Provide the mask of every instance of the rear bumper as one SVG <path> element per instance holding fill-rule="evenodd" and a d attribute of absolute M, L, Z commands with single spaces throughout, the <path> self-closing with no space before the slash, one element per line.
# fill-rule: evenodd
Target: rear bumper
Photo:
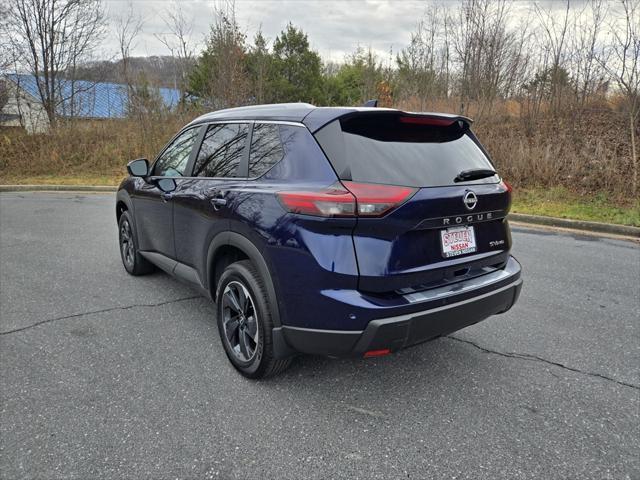
<path fill-rule="evenodd" d="M 334 356 L 363 356 L 367 351 L 388 349 L 394 351 L 456 331 L 481 321 L 493 315 L 505 312 L 511 308 L 518 299 L 523 283 L 520 277 L 520 265 L 511 257 L 505 269 L 495 276 L 487 275 L 480 284 L 477 280 L 471 283 L 459 285 L 454 293 L 449 289 L 445 305 L 442 298 L 444 293 L 437 290 L 421 292 L 419 300 L 428 308 L 415 312 L 372 320 L 363 331 L 309 329 L 282 325 L 280 329 L 285 341 L 291 349 L 303 353 Z"/>

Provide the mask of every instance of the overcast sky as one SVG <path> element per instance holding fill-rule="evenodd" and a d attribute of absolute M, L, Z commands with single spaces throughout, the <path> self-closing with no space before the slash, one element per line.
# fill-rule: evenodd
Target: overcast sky
<path fill-rule="evenodd" d="M 308 35 L 312 48 L 319 52 L 323 58 L 339 62 L 359 45 L 371 48 L 384 58 L 388 57 L 389 50 L 398 51 L 409 42 L 410 34 L 429 2 L 423 0 L 236 0 L 236 9 L 239 22 L 251 42 L 260 25 L 267 39 L 272 41 L 290 20 L 295 26 L 302 28 Z M 164 13 L 173 0 L 132 0 L 133 11 L 144 18 L 144 31 L 139 37 L 132 52 L 134 56 L 167 55 L 167 48 L 154 36 L 167 31 L 162 18 Z M 187 18 L 193 19 L 193 40 L 201 47 L 213 19 L 213 0 L 179 0 L 178 4 Z M 128 11 L 129 0 L 105 0 L 107 13 L 111 19 Z M 112 30 L 104 45 L 104 56 L 114 56 L 118 48 Z M 516 15 L 530 6 L 530 2 L 514 2 Z"/>
<path fill-rule="evenodd" d="M 370 46 L 379 53 L 387 55 L 390 48 L 401 48 L 408 42 L 410 32 L 425 9 L 425 1 L 415 0 L 351 0 L 347 1 L 319 0 L 304 1 L 300 0 L 236 0 L 236 9 L 239 22 L 251 42 L 260 25 L 265 36 L 272 41 L 286 26 L 289 21 L 307 33 L 312 46 L 323 58 L 341 61 L 346 53 L 353 51 L 359 44 L 366 47 Z M 154 35 L 165 33 L 166 27 L 162 18 L 164 11 L 172 4 L 171 0 L 133 0 L 133 11 L 144 18 L 144 28 L 131 54 L 139 56 L 168 54 L 167 50 Z M 213 19 L 213 2 L 201 0 L 179 0 L 179 4 L 187 18 L 193 19 L 193 41 L 201 46 Z M 129 2 L 125 0 L 105 0 L 106 10 L 111 19 L 127 11 Z M 104 44 L 105 54 L 115 54 L 118 48 L 112 31 Z"/>

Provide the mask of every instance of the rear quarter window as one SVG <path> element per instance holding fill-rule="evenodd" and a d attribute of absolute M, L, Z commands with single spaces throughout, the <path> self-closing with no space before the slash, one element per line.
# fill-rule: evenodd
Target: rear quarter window
<path fill-rule="evenodd" d="M 464 170 L 483 169 L 493 169 L 492 165 L 464 123 L 455 121 L 448 125 L 428 125 L 403 121 L 401 115 L 369 114 L 339 119 L 324 127 L 314 135 L 341 179 L 362 182 L 423 187 L 452 185 L 456 176 Z M 498 181 L 497 176 L 466 183 L 493 183 Z"/>

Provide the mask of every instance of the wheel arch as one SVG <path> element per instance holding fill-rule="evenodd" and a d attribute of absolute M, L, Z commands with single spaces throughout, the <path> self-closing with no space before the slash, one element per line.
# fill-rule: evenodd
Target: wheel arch
<path fill-rule="evenodd" d="M 130 211 L 133 216 L 133 206 L 130 198 L 127 192 L 123 190 L 119 190 L 116 196 L 116 220 L 119 221 L 120 217 L 125 210 Z"/>
<path fill-rule="evenodd" d="M 235 232 L 224 232 L 214 238 L 209 247 L 207 257 L 206 282 L 206 288 L 214 301 L 216 300 L 217 281 L 225 267 L 233 261 L 244 259 L 250 260 L 255 266 L 263 279 L 272 311 L 274 327 L 281 327 L 279 307 L 273 280 L 267 262 L 256 245 L 244 236 Z"/>

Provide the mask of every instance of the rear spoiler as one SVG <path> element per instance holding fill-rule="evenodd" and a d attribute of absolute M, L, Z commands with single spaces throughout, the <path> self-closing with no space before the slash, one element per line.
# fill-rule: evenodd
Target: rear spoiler
<path fill-rule="evenodd" d="M 326 125 L 337 119 L 361 115 L 382 115 L 392 113 L 398 114 L 408 119 L 415 118 L 417 122 L 421 119 L 439 120 L 451 122 L 462 121 L 469 129 L 473 122 L 472 119 L 464 116 L 446 113 L 426 112 L 408 112 L 400 110 L 387 108 L 365 108 L 361 107 L 341 108 L 325 108 L 321 107 L 314 110 L 303 119 L 303 122 L 312 133 L 316 132 Z"/>

